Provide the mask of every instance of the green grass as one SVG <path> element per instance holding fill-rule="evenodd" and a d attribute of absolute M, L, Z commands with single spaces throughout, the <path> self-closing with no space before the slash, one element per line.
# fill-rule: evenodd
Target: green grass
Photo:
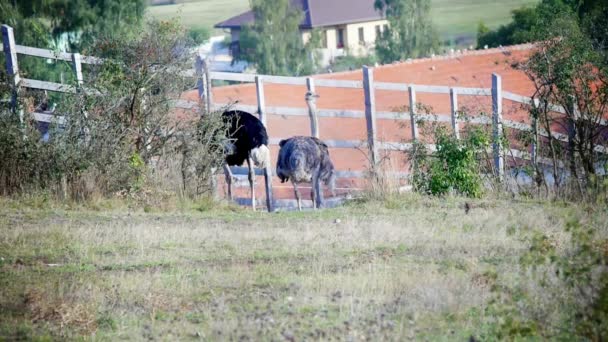
<path fill-rule="evenodd" d="M 489 27 L 493 29 L 498 27 L 511 21 L 511 11 L 522 6 L 527 5 L 532 6 L 539 2 L 538 0 L 507 0 L 503 1 L 481 0 L 432 0 L 432 10 L 434 22 L 438 30 L 443 37 L 453 37 L 471 35 L 475 36 L 479 22 L 482 21 Z"/>
<path fill-rule="evenodd" d="M 529 275 L 520 273 L 517 261 L 529 244 L 524 237 L 536 230 L 549 235 L 557 245 L 565 245 L 564 224 L 573 215 L 585 216 L 585 208 L 538 202 L 490 200 L 474 200 L 470 214 L 463 212 L 464 199 L 453 198 L 435 199 L 410 195 L 385 202 L 358 202 L 336 209 L 313 212 L 268 214 L 235 208 L 181 209 L 147 213 L 118 206 L 104 210 L 10 201 L 0 199 L 0 340 L 29 339 L 41 340 L 91 338 L 102 340 L 132 339 L 277 340 L 293 338 L 297 340 L 363 339 L 380 340 L 465 340 L 479 332 L 479 324 L 496 280 L 486 274 L 498 274 L 505 285 L 519 284 Z M 606 213 L 598 210 L 593 216 L 600 222 L 606 222 Z"/>
<path fill-rule="evenodd" d="M 180 3 L 174 5 L 154 6 L 148 9 L 149 15 L 162 20 L 172 19 L 178 17 L 186 27 L 197 28 L 201 27 L 205 28 L 212 29 L 214 25 L 231 17 L 239 14 L 249 9 L 249 0 L 199 0 Z M 221 34 L 222 30 L 215 30 L 215 34 Z"/>
<path fill-rule="evenodd" d="M 511 11 L 524 5 L 532 5 L 538 3 L 538 0 L 506 0 L 502 1 L 492 0 L 432 0 L 432 14 L 435 25 L 444 39 L 461 36 L 475 36 L 478 23 L 482 21 L 491 28 L 495 28 L 510 21 Z M 179 16 L 186 27 L 204 27 L 211 28 L 215 24 L 245 11 L 249 8 L 249 0 L 189 0 L 175 5 L 157 6 L 149 8 L 149 14 L 160 19 L 167 19 Z"/>

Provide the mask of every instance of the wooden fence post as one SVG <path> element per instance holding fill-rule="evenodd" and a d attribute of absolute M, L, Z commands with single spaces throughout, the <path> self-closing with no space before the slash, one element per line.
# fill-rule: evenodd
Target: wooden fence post
<path fill-rule="evenodd" d="M 379 155 L 377 143 L 376 117 L 375 98 L 373 71 L 374 70 L 364 65 L 363 70 L 363 80 L 365 103 L 365 111 L 367 126 L 368 146 L 370 154 L 370 160 L 372 164 L 372 172 L 376 173 L 379 161 Z"/>
<path fill-rule="evenodd" d="M 21 122 L 23 123 L 23 114 L 19 109 L 19 104 L 18 102 L 20 79 L 16 48 L 13 31 L 13 28 L 7 25 L 2 25 L 1 29 L 2 33 L 3 47 L 5 53 L 6 63 L 6 68 L 12 93 L 11 96 L 11 109 L 14 115 L 18 114 Z"/>
<path fill-rule="evenodd" d="M 199 100 L 202 103 L 203 109 L 201 114 L 209 113 L 212 109 L 212 103 L 211 92 L 210 77 L 208 67 L 206 60 L 202 58 L 199 53 L 196 57 L 196 65 L 197 85 Z"/>
<path fill-rule="evenodd" d="M 414 141 L 418 141 L 418 129 L 416 121 L 416 114 L 417 110 L 416 101 L 416 95 L 415 86 L 411 84 L 408 88 L 409 95 L 410 111 L 411 128 L 412 132 L 412 137 Z"/>
<path fill-rule="evenodd" d="M 502 135 L 503 131 L 502 118 L 502 87 L 501 76 L 497 74 L 492 74 L 492 102 L 493 124 L 493 144 L 494 164 L 498 178 L 501 182 L 504 181 L 504 162 L 502 150 Z"/>
<path fill-rule="evenodd" d="M 83 82 L 82 66 L 81 59 L 81 55 L 78 53 L 73 53 L 72 56 L 72 67 L 74 71 L 76 77 L 77 85 L 78 87 L 82 86 Z"/>
<path fill-rule="evenodd" d="M 451 122 L 455 138 L 460 140 L 460 136 L 458 119 L 457 114 L 458 116 L 458 97 L 457 90 L 453 88 L 450 88 L 450 93 L 451 115 Z"/>
<path fill-rule="evenodd" d="M 316 99 L 317 97 L 315 89 L 314 79 L 309 76 L 306 80 L 307 87 L 307 91 L 306 101 L 308 106 L 309 112 L 311 131 L 311 135 L 314 137 L 319 138 L 320 134 L 319 133 L 319 129 L 318 118 L 316 110 Z"/>
<path fill-rule="evenodd" d="M 205 115 L 203 114 L 208 111 L 205 104 L 206 98 L 206 88 L 204 74 L 202 57 L 197 53 L 195 60 L 195 71 L 197 79 L 197 86 L 199 103 L 201 103 L 203 107 L 201 111 L 201 115 Z"/>
<path fill-rule="evenodd" d="M 263 80 L 259 75 L 255 77 L 256 90 L 258 106 L 258 111 L 260 120 L 265 127 L 267 124 L 267 120 L 265 110 L 265 100 Z M 264 168 L 265 187 L 266 195 L 267 208 L 269 212 L 274 212 L 273 190 L 272 187 L 272 170 L 270 160 L 267 160 L 268 164 L 266 168 Z"/>

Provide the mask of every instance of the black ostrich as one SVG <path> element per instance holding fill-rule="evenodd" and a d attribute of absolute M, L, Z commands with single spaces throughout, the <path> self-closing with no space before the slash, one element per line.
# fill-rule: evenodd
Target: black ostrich
<path fill-rule="evenodd" d="M 277 165 L 277 175 L 283 183 L 291 179 L 298 205 L 298 210 L 302 210 L 300 194 L 297 185 L 300 182 L 312 182 L 312 194 L 313 208 L 321 208 L 323 200 L 323 194 L 320 183 L 322 181 L 328 186 L 333 196 L 335 196 L 335 170 L 330 158 L 327 145 L 320 140 L 314 137 L 308 137 L 298 136 L 280 141 L 280 150 Z"/>
<path fill-rule="evenodd" d="M 248 167 L 248 178 L 250 185 L 252 205 L 253 210 L 256 210 L 255 184 L 255 173 L 254 166 L 262 169 L 270 166 L 270 152 L 268 148 L 268 137 L 266 129 L 260 120 L 249 113 L 237 110 L 231 110 L 223 113 L 222 117 L 227 126 L 227 132 L 228 142 L 225 146 L 225 160 L 224 169 L 226 180 L 228 187 L 228 197 L 233 201 L 232 186 L 233 176 L 229 166 L 241 166 L 246 160 Z"/>

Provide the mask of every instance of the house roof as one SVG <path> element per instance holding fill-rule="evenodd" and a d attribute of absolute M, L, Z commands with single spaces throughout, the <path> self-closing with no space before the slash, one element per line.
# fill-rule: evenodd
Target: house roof
<path fill-rule="evenodd" d="M 382 15 L 374 9 L 374 0 L 291 0 L 292 5 L 301 9 L 304 13 L 304 17 L 299 27 L 308 29 L 319 27 L 338 25 L 358 22 L 362 22 L 382 19 Z M 244 25 L 253 23 L 255 19 L 252 11 L 247 11 L 215 25 L 216 28 L 239 28 Z"/>

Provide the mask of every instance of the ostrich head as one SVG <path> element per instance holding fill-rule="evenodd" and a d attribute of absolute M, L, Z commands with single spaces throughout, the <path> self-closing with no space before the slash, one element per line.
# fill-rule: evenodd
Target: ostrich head
<path fill-rule="evenodd" d="M 270 164 L 270 151 L 267 146 L 262 144 L 262 145 L 252 149 L 250 153 L 250 155 L 256 167 L 261 168 L 265 168 L 269 166 Z"/>

